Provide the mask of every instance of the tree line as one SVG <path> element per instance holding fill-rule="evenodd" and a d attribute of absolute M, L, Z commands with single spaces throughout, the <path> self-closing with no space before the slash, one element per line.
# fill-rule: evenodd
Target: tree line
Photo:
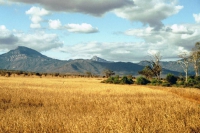
<path fill-rule="evenodd" d="M 194 46 L 190 52 L 181 52 L 179 55 L 180 60 L 177 61 L 178 64 L 182 67 L 185 74 L 185 77 L 179 76 L 179 77 L 169 73 L 166 77 L 165 79 L 161 79 L 161 77 L 162 67 L 160 62 L 162 57 L 160 53 L 157 53 L 150 55 L 151 59 L 145 61 L 147 65 L 145 66 L 143 70 L 142 70 L 137 73 L 143 76 L 136 78 L 135 83 L 144 85 L 147 84 L 155 85 L 170 86 L 174 85 L 176 86 L 189 87 L 193 87 L 200 88 L 200 78 L 199 74 L 200 64 L 200 42 L 196 42 Z M 126 83 L 126 82 L 122 82 L 121 80 L 127 79 L 127 83 L 127 84 L 134 83 L 134 81 L 129 82 L 129 80 L 131 80 L 130 76 L 128 77 L 130 78 L 126 77 L 119 78 L 119 76 L 111 77 L 112 74 L 107 76 L 109 77 L 108 79 L 103 81 L 103 83 L 115 83 L 113 84 L 122 83 L 122 84 Z M 193 66 L 195 74 L 194 76 L 188 76 L 188 70 L 190 63 Z"/>

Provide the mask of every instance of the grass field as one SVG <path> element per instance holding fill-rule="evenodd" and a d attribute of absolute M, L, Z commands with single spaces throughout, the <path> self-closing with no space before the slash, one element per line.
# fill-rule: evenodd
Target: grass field
<path fill-rule="evenodd" d="M 8 78 L 4 77 L 0 77 L 0 133 L 200 133 L 200 90 L 196 89 L 176 88 L 167 88 L 148 86 L 124 85 L 116 85 L 100 83 L 101 79 L 89 78 L 40 78 L 12 77 Z"/>

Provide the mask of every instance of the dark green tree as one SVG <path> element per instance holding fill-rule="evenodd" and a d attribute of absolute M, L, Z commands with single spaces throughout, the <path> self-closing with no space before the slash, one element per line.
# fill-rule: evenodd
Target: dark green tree
<path fill-rule="evenodd" d="M 143 75 L 148 79 L 152 78 L 154 75 L 149 66 L 145 66 L 145 68 L 137 73 L 141 74 L 139 75 Z"/>
<path fill-rule="evenodd" d="M 177 78 L 177 77 L 172 74 L 168 73 L 170 74 L 167 74 L 166 79 L 166 81 L 170 83 L 171 85 L 176 84 Z"/>

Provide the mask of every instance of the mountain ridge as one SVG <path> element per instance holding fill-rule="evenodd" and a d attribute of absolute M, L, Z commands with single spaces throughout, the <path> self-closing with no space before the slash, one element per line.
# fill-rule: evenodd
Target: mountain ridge
<path fill-rule="evenodd" d="M 85 73 L 89 71 L 90 72 L 97 75 L 102 75 L 102 73 L 105 69 L 109 69 L 114 71 L 117 75 L 138 75 L 138 71 L 141 71 L 144 67 L 145 66 L 140 63 L 122 62 L 111 62 L 96 56 L 90 59 L 82 59 L 68 60 L 62 61 L 64 60 L 53 59 L 44 55 L 37 51 L 26 47 L 20 46 L 17 47 L 17 48 L 8 52 L 4 54 L 0 55 L 0 69 L 15 70 L 30 71 L 35 72 L 56 73 Z M 176 75 L 177 75 L 182 71 L 173 71 L 173 69 L 169 70 L 165 68 L 163 68 L 163 70 L 162 74 L 165 75 L 168 73 L 172 73 Z"/>

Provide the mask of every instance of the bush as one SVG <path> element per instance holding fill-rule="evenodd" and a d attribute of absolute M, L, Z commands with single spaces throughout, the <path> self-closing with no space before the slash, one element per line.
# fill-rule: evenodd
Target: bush
<path fill-rule="evenodd" d="M 193 78 L 189 78 L 187 84 L 187 86 L 191 87 L 197 84 L 196 80 Z"/>
<path fill-rule="evenodd" d="M 157 79 L 152 79 L 151 82 L 152 85 L 161 85 L 162 83 L 162 81 Z"/>
<path fill-rule="evenodd" d="M 139 77 L 137 78 L 136 79 L 136 83 L 140 85 L 145 85 L 151 82 L 147 79 L 143 77 Z"/>
<path fill-rule="evenodd" d="M 196 76 L 195 79 L 197 82 L 200 82 L 200 76 Z"/>
<path fill-rule="evenodd" d="M 125 76 L 120 79 L 120 77 L 118 76 L 114 76 L 116 77 L 110 77 L 107 79 L 102 81 L 102 83 L 106 83 L 117 84 L 133 84 L 134 83 L 132 79 L 133 78 L 129 78 Z"/>
<path fill-rule="evenodd" d="M 113 83 L 115 84 L 119 84 L 120 82 L 119 78 L 120 78 L 117 74 L 113 79 Z"/>
<path fill-rule="evenodd" d="M 133 84 L 133 81 L 131 77 L 127 78 L 129 77 L 123 76 L 125 77 L 122 77 L 121 81 L 120 79 L 120 84 Z"/>
<path fill-rule="evenodd" d="M 166 81 L 170 83 L 171 85 L 176 84 L 177 78 L 178 77 L 176 77 L 172 74 L 167 74 Z"/>
<path fill-rule="evenodd" d="M 170 87 L 171 86 L 169 82 L 164 82 L 163 81 L 162 86 L 166 87 Z"/>
<path fill-rule="evenodd" d="M 180 85 L 184 85 L 184 81 L 180 80 L 175 83 L 180 86 Z"/>

